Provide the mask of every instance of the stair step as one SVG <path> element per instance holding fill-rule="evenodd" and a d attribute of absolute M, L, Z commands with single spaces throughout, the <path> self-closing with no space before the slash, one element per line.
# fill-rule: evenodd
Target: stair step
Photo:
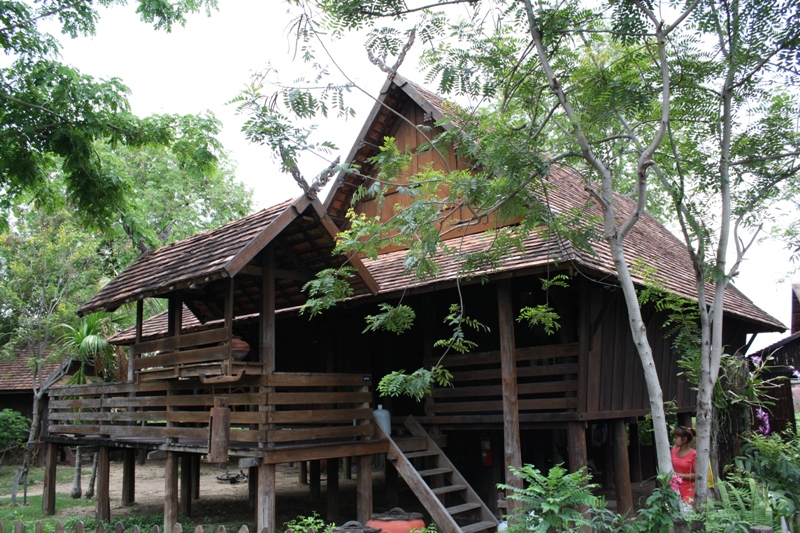
<path fill-rule="evenodd" d="M 434 469 L 420 470 L 419 469 L 418 474 L 422 477 L 434 476 L 435 475 L 452 473 L 452 469 L 448 468 L 432 468 Z"/>
<path fill-rule="evenodd" d="M 462 504 L 451 507 L 446 508 L 446 509 L 450 515 L 453 515 L 469 511 L 475 509 L 481 508 L 481 504 L 473 502 L 469 502 Z"/>
<path fill-rule="evenodd" d="M 410 452 L 405 454 L 407 458 L 411 459 L 412 458 L 420 457 L 439 456 L 438 452 L 430 450 L 425 450 L 421 451 Z"/>
<path fill-rule="evenodd" d="M 467 526 L 462 526 L 461 529 L 462 533 L 473 533 L 489 529 L 497 529 L 497 523 L 489 521 L 483 521 L 477 523 L 471 524 Z"/>
<path fill-rule="evenodd" d="M 454 485 L 449 485 L 432 489 L 432 492 L 437 495 L 441 495 L 443 494 L 465 490 L 468 486 L 464 484 L 452 484 Z"/>

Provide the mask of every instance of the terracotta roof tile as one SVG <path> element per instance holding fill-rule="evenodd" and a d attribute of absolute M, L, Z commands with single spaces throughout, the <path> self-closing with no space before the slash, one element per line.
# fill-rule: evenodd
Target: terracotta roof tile
<path fill-rule="evenodd" d="M 36 355 L 30 348 L 25 348 L 17 350 L 13 359 L 0 359 L 0 391 L 32 391 L 33 381 L 33 371 L 29 365 L 29 359 Z M 59 363 L 47 363 L 43 365 L 43 376 L 48 376 L 59 367 Z"/>

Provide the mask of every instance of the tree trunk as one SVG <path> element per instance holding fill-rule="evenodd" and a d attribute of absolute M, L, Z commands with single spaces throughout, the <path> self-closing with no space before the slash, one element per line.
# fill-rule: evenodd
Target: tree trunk
<path fill-rule="evenodd" d="M 70 494 L 73 499 L 80 499 L 82 495 L 81 480 L 81 472 L 82 454 L 81 447 L 77 445 L 75 455 L 75 465 L 73 483 L 72 489 Z"/>
<path fill-rule="evenodd" d="M 85 499 L 90 499 L 94 496 L 96 476 L 97 476 L 98 457 L 98 453 L 96 451 L 93 455 L 92 469 L 88 486 L 86 491 L 84 495 Z"/>

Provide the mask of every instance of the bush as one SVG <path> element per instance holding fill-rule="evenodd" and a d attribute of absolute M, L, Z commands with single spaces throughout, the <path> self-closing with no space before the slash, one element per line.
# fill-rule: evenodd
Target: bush
<path fill-rule="evenodd" d="M 24 444 L 28 437 L 31 421 L 19 412 L 11 409 L 5 408 L 0 413 L 0 453 L 10 449 L 18 447 Z"/>

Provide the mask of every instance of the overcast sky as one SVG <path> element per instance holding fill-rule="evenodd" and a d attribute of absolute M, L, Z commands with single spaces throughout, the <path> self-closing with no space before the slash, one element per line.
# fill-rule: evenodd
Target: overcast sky
<path fill-rule="evenodd" d="M 280 174 L 267 148 L 248 144 L 240 130 L 244 119 L 235 114 L 233 105 L 226 105 L 248 82 L 252 71 L 261 71 L 269 64 L 277 70 L 282 80 L 288 82 L 306 71 L 306 67 L 291 55 L 292 47 L 286 30 L 292 19 L 284 2 L 257 0 L 222 1 L 210 18 L 200 15 L 191 16 L 185 28 L 175 27 L 171 33 L 157 32 L 137 19 L 132 5 L 103 10 L 96 37 L 71 40 L 62 36 L 64 61 L 95 77 L 120 77 L 131 90 L 130 100 L 135 113 L 142 116 L 154 113 L 200 113 L 210 109 L 225 125 L 220 139 L 237 165 L 237 177 L 254 191 L 255 208 L 263 208 L 298 195 L 300 190 L 290 176 Z M 784 278 L 791 267 L 788 253 L 781 244 L 762 243 L 747 258 L 735 285 L 759 306 L 788 326 L 790 320 L 791 284 Z M 386 76 L 368 62 L 359 37 L 351 37 L 330 47 L 333 57 L 352 79 L 376 96 Z M 351 102 L 359 113 L 348 121 L 332 119 L 320 125 L 320 138 L 332 139 L 345 157 L 373 103 L 365 96 L 354 94 Z M 301 161 L 301 170 L 309 180 L 327 165 L 324 160 L 308 157 Z M 786 334 L 761 335 L 755 341 L 754 348 L 767 346 Z M 422 82 L 422 77 L 407 60 L 400 73 Z M 320 62 L 332 65 L 329 60 L 319 57 Z"/>

